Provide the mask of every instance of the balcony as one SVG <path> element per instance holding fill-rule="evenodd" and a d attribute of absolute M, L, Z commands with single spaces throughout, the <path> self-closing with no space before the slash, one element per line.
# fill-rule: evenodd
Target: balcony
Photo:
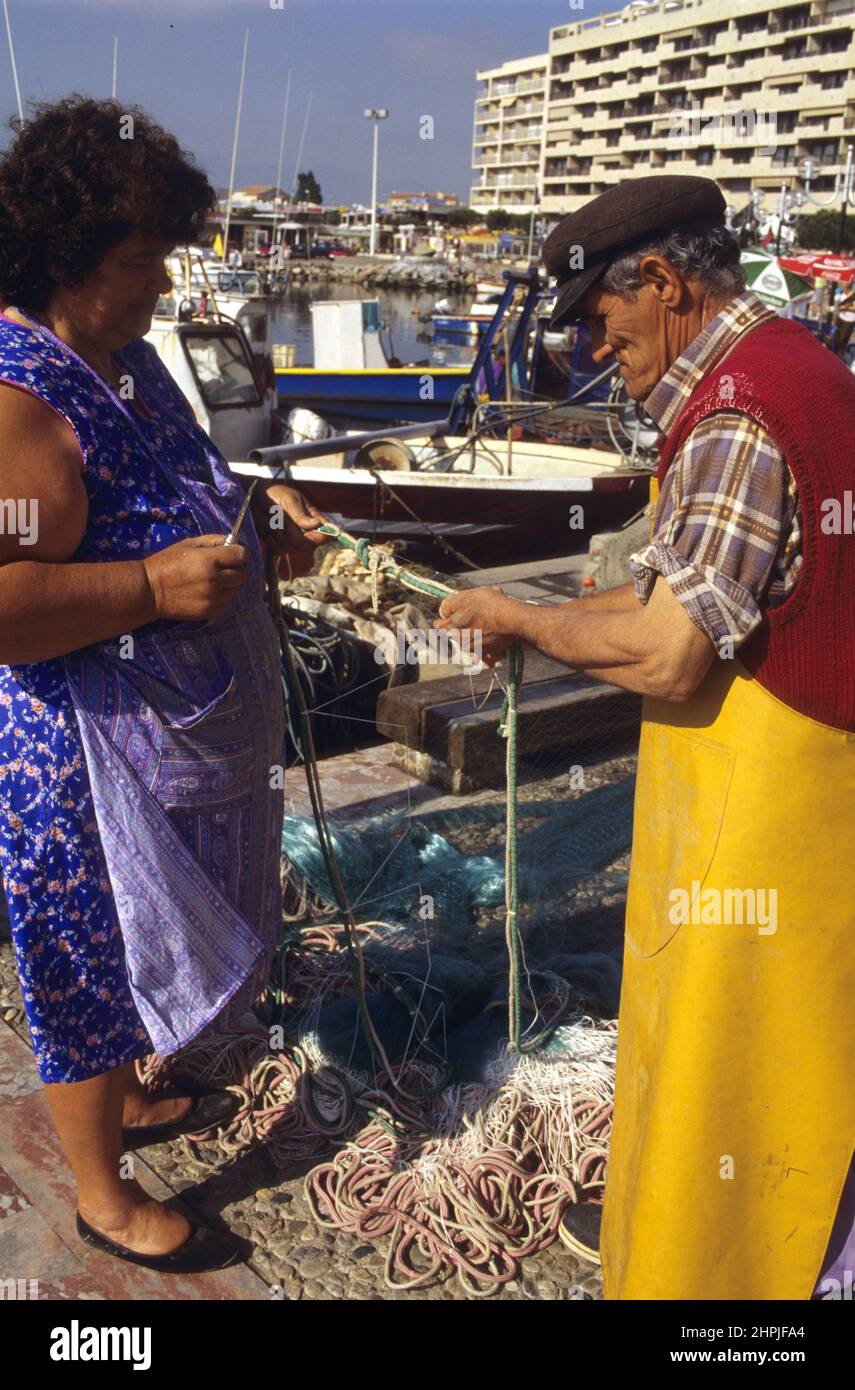
<path fill-rule="evenodd" d="M 509 175 L 504 174 L 480 180 L 474 187 L 485 190 L 519 187 L 534 187 L 537 181 L 536 177 L 527 175 Z"/>

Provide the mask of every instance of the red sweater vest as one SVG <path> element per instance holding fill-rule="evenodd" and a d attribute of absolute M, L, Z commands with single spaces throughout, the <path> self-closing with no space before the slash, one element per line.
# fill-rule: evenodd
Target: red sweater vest
<path fill-rule="evenodd" d="M 703 378 L 660 445 L 659 483 L 688 434 L 704 417 L 722 409 L 738 410 L 754 418 L 776 442 L 793 474 L 800 499 L 803 524 L 803 558 L 798 583 L 784 604 L 765 612 L 762 623 L 740 650 L 740 659 L 762 685 L 787 705 L 831 727 L 855 731 L 855 375 L 802 327 L 779 318 L 749 331 Z"/>

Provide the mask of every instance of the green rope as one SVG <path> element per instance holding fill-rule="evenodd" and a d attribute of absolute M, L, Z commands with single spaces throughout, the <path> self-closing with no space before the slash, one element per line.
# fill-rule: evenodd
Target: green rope
<path fill-rule="evenodd" d="M 558 1026 L 560 1018 L 556 1019 L 536 1037 L 523 1044 L 521 1040 L 521 997 L 522 947 L 518 917 L 518 842 L 517 797 L 518 699 L 524 676 L 524 652 L 521 644 L 510 647 L 508 681 L 498 731 L 506 740 L 506 795 L 505 929 L 509 966 L 509 997 L 508 1002 L 509 1052 L 527 1053 L 542 1045 Z M 444 598 L 456 593 L 454 589 L 424 578 L 398 564 L 396 560 L 364 538 L 357 539 L 330 522 L 316 528 L 357 555 L 363 565 L 374 573 L 387 574 L 404 586 L 436 598 Z M 340 906 L 347 904 L 337 867 L 329 876 L 336 890 L 341 889 Z M 368 1024 L 369 1040 L 374 1048 L 373 1029 Z M 326 860 L 325 836 L 321 833 L 321 843 Z M 320 834 L 321 828 L 316 809 L 316 821 Z M 367 1022 L 367 1006 L 362 1018 Z M 334 858 L 331 844 L 328 852 Z M 346 907 L 346 918 L 351 910 Z"/>

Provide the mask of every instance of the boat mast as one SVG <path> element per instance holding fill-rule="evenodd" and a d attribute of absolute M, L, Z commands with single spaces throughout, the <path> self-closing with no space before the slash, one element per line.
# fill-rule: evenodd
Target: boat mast
<path fill-rule="evenodd" d="M 116 101 L 117 89 L 117 69 L 118 47 L 118 36 L 114 36 L 113 55 L 112 80 L 112 99 Z"/>
<path fill-rule="evenodd" d="M 291 199 L 292 207 L 295 202 L 298 182 L 299 166 L 302 158 L 308 123 L 313 99 L 313 89 L 311 89 L 309 95 L 302 133 L 296 161 Z M 310 239 L 307 235 L 307 266 L 309 261 Z M 309 230 L 306 226 L 307 234 Z"/>
<path fill-rule="evenodd" d="M 274 211 L 271 238 L 271 249 L 275 248 L 278 210 L 277 205 L 282 193 L 281 184 L 283 159 L 292 74 L 292 69 L 289 65 L 288 70 L 279 148 L 276 182 L 276 199 L 274 203 Z"/>
<path fill-rule="evenodd" d="M 230 175 L 229 189 L 223 240 L 223 247 L 222 266 L 226 266 L 232 202 L 234 187 L 235 173 L 244 86 L 249 34 L 248 27 L 245 31 L 242 63 L 235 126 Z"/>
<path fill-rule="evenodd" d="M 7 0 L 3 0 L 3 5 L 11 63 L 15 88 L 18 110 L 22 127 L 24 123 L 24 117 L 13 42 L 8 7 Z"/>

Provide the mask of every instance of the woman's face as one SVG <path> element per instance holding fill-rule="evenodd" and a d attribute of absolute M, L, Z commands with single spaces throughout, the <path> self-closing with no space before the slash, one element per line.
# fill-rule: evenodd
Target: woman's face
<path fill-rule="evenodd" d="M 61 313 L 72 321 L 77 331 L 111 351 L 119 349 L 135 338 L 142 337 L 150 330 L 153 313 L 159 297 L 171 290 L 172 282 L 164 264 L 165 258 L 174 248 L 174 243 L 156 240 L 135 233 L 108 251 L 101 262 L 79 287 L 60 287 L 51 301 L 50 308 Z"/>

